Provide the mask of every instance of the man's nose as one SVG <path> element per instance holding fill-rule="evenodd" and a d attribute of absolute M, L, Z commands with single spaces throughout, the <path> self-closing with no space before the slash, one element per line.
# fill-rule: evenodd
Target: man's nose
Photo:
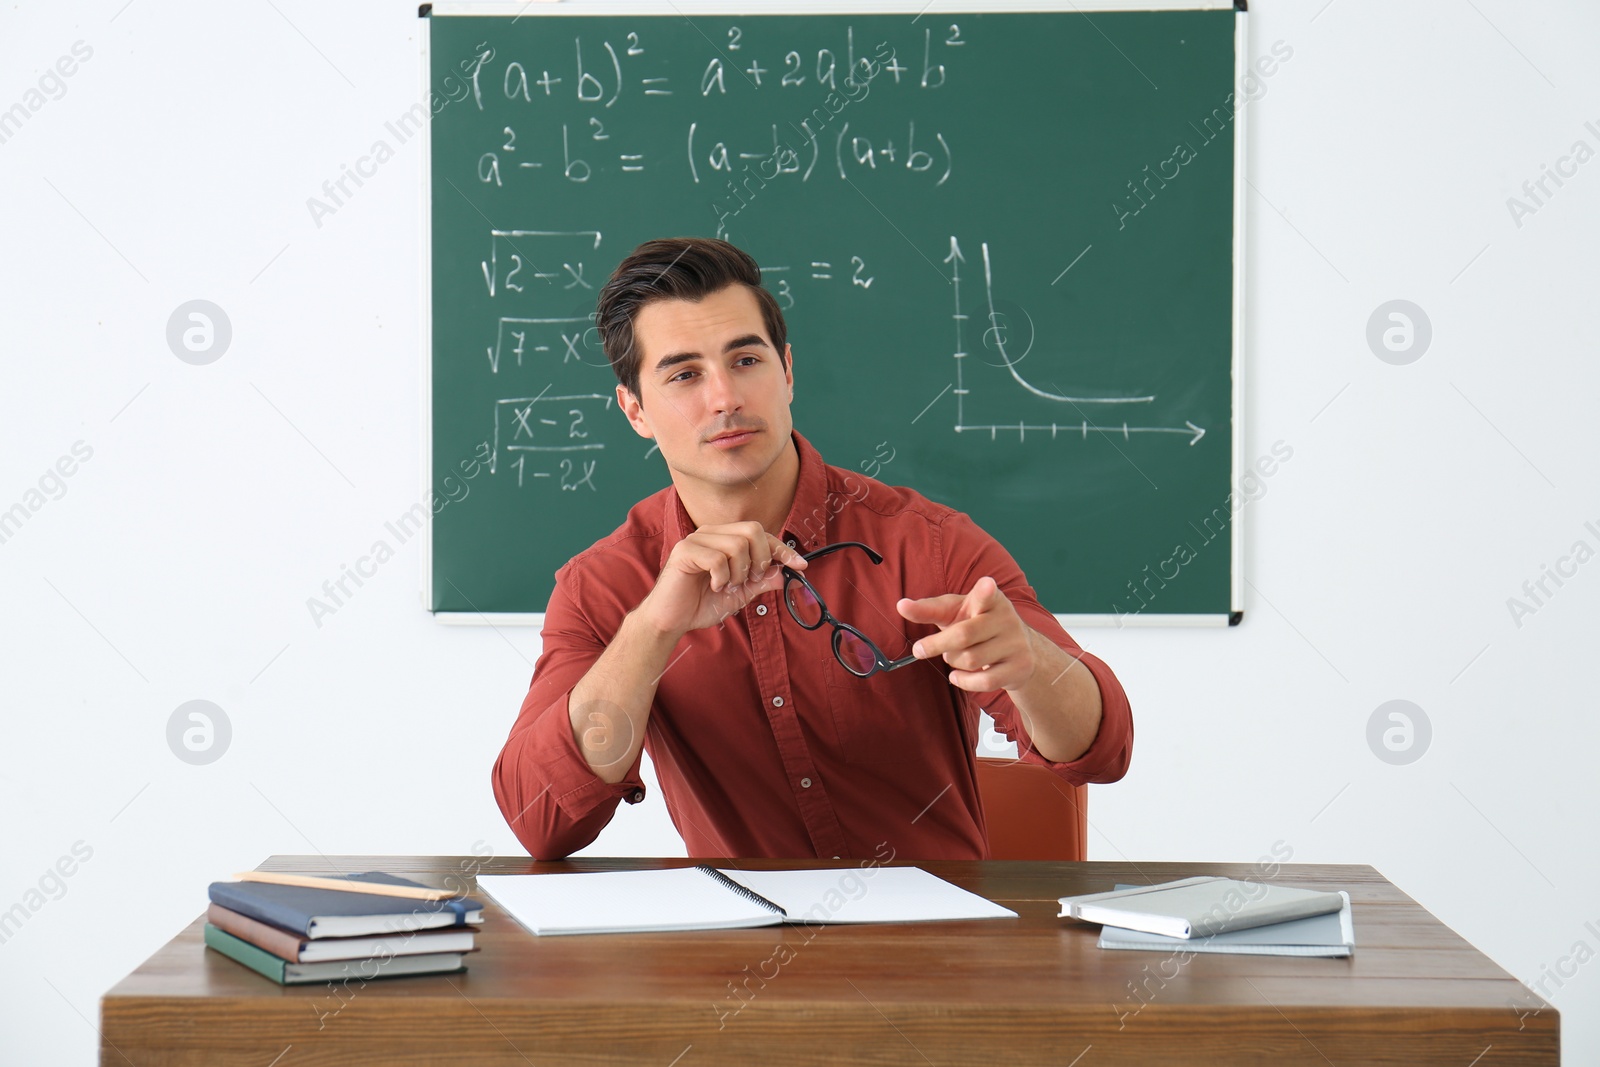
<path fill-rule="evenodd" d="M 732 412 L 742 409 L 742 397 L 732 375 L 727 370 L 719 370 L 708 373 L 708 402 L 716 412 Z"/>

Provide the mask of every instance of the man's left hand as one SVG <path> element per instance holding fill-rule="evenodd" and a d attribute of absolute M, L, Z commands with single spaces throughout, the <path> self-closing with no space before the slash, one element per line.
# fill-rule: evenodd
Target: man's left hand
<path fill-rule="evenodd" d="M 941 632 L 920 639 L 913 645 L 913 654 L 922 660 L 941 655 L 952 670 L 948 678 L 950 684 L 968 691 L 981 692 L 1019 689 L 1030 680 L 1036 667 L 1030 631 L 992 577 L 981 577 L 967 594 L 955 593 L 920 599 L 902 598 L 896 605 L 902 617 L 912 622 L 937 625 Z"/>

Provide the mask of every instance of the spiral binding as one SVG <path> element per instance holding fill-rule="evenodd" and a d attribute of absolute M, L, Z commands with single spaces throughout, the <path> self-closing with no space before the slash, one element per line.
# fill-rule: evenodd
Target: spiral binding
<path fill-rule="evenodd" d="M 729 877 L 720 871 L 710 866 L 701 865 L 694 868 L 713 878 L 731 890 L 752 901 L 762 905 L 787 918 L 789 913 L 780 905 Z"/>

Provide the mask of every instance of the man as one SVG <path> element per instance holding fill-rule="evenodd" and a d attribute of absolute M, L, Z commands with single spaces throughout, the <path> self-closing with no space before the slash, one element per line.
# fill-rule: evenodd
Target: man
<path fill-rule="evenodd" d="M 672 819 L 692 856 L 857 858 L 892 853 L 910 859 L 983 858 L 988 847 L 974 764 L 980 708 L 1018 745 L 1022 760 L 1045 765 L 1070 783 L 1115 781 L 1126 772 L 1133 730 L 1127 698 L 1108 666 L 1081 650 L 1042 606 L 1011 556 L 963 513 L 824 461 L 791 424 L 794 373 L 784 320 L 753 259 L 725 241 L 695 238 L 648 241 L 622 262 L 600 293 L 596 324 L 616 375 L 618 403 L 637 433 L 657 442 L 674 484 L 633 506 L 622 526 L 558 570 L 532 684 L 492 775 L 496 802 L 533 857 L 560 858 L 591 843 L 623 800 L 641 801 L 640 752 L 648 747 Z"/>

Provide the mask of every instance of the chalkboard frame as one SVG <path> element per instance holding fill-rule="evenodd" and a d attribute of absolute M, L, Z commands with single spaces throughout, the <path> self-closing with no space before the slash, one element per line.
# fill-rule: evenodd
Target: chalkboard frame
<path fill-rule="evenodd" d="M 976 0 L 866 0 L 856 3 L 785 0 L 753 10 L 747 0 L 622 0 L 614 3 L 561 0 L 446 0 L 419 6 L 420 99 L 427 102 L 431 97 L 430 30 L 433 17 L 464 16 L 546 17 L 616 15 L 700 15 L 961 14 L 977 10 Z M 1232 203 L 1233 211 L 1230 487 L 1238 487 L 1244 469 L 1246 222 L 1245 191 L 1249 117 L 1247 107 L 1234 111 Z M 422 257 L 420 300 L 422 449 L 420 457 L 422 501 L 435 498 L 433 457 L 432 152 L 431 121 L 420 127 L 420 238 Z M 981 4 L 982 13 L 1076 13 L 1234 10 L 1234 100 L 1242 99 L 1249 65 L 1247 0 L 1092 0 L 1081 4 L 1063 0 L 1001 0 Z M 1225 613 L 1055 613 L 1064 628 L 1141 626 L 1176 627 L 1236 626 L 1242 622 L 1244 603 L 1244 523 L 1230 521 L 1229 611 Z M 544 612 L 435 611 L 430 604 L 433 584 L 433 511 L 430 507 L 420 533 L 420 596 L 422 607 L 440 623 L 452 625 L 543 626 Z"/>

